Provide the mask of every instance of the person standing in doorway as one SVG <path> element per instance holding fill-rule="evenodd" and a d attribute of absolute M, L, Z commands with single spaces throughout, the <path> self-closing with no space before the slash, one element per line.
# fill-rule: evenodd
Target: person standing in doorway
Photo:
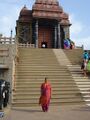
<path fill-rule="evenodd" d="M 41 95 L 39 99 L 39 103 L 42 107 L 43 112 L 47 112 L 49 108 L 50 101 L 51 97 L 51 86 L 46 77 L 45 78 L 44 84 L 43 82 L 41 85 Z"/>

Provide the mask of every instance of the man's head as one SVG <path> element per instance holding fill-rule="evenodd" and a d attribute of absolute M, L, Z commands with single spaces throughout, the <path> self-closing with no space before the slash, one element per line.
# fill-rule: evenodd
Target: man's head
<path fill-rule="evenodd" d="M 47 77 L 45 77 L 45 83 L 47 83 L 48 79 L 47 81 Z"/>

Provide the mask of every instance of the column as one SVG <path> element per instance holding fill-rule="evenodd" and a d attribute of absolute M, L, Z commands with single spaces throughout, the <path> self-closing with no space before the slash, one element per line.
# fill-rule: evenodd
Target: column
<path fill-rule="evenodd" d="M 58 47 L 57 46 L 57 26 L 55 24 L 54 33 L 54 48 Z"/>
<path fill-rule="evenodd" d="M 32 42 L 32 22 L 30 20 L 30 40 L 29 41 L 31 45 Z"/>
<path fill-rule="evenodd" d="M 60 33 L 61 35 L 60 30 L 60 23 L 58 21 L 58 48 L 61 48 L 61 40 Z"/>
<path fill-rule="evenodd" d="M 36 26 L 35 24 L 36 32 L 36 40 L 35 47 L 38 48 L 38 20 L 36 20 Z"/>
<path fill-rule="evenodd" d="M 12 44 L 12 32 L 14 31 L 11 30 L 10 40 L 10 44 Z"/>
<path fill-rule="evenodd" d="M 65 39 L 70 38 L 69 27 L 70 26 L 64 26 L 63 28 L 65 35 Z"/>

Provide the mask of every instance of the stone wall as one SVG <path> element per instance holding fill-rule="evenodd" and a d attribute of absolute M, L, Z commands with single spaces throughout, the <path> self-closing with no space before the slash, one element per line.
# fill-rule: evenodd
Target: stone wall
<path fill-rule="evenodd" d="M 14 44 L 0 44 L 0 72 L 1 70 L 0 74 L 1 72 L 0 79 L 4 79 L 10 82 L 10 92 L 11 90 L 10 94 L 11 92 L 10 100 L 11 102 L 12 90 L 14 86 L 14 82 L 15 68 L 15 60 L 16 56 L 15 58 L 16 54 L 16 45 Z"/>
<path fill-rule="evenodd" d="M 15 48 L 15 44 L 13 45 L 10 44 L 8 45 L 3 44 L 5 45 L 0 45 L 0 66 L 1 70 L 4 69 L 10 73 L 11 75 L 11 72 L 10 72 L 12 68 L 12 63 L 14 59 L 15 55 L 15 50 L 16 52 Z M 10 76 L 8 74 L 7 79 L 7 80 L 11 80 Z"/>

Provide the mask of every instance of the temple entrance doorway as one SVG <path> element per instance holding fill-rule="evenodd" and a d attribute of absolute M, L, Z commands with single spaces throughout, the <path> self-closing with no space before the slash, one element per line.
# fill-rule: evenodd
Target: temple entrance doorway
<path fill-rule="evenodd" d="M 44 27 L 40 26 L 39 28 L 38 35 L 38 42 L 39 48 L 52 48 L 52 37 L 53 31 L 52 33 L 52 28 L 48 27 Z"/>

